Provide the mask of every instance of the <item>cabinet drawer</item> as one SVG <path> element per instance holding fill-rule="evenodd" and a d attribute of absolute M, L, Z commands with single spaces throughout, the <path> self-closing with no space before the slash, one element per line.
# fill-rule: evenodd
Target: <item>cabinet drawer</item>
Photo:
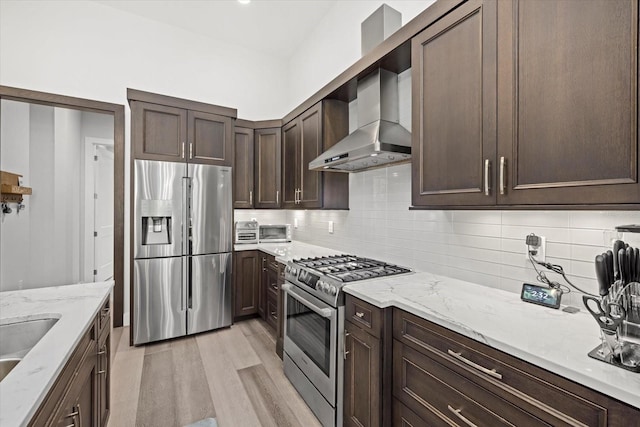
<path fill-rule="evenodd" d="M 111 313 L 110 300 L 108 299 L 101 308 L 98 314 L 98 324 L 99 336 L 105 328 L 110 328 L 111 322 Z"/>
<path fill-rule="evenodd" d="M 96 323 L 94 319 L 88 331 L 83 335 L 68 361 L 41 405 L 36 414 L 28 424 L 30 426 L 39 426 L 48 425 L 53 422 L 54 413 L 60 412 L 63 398 L 68 392 L 81 366 L 82 361 L 95 351 L 96 334 L 95 327 Z"/>
<path fill-rule="evenodd" d="M 270 255 L 266 255 L 266 267 L 271 270 L 275 272 L 279 271 L 278 270 L 278 264 L 280 264 L 276 261 L 274 256 Z"/>
<path fill-rule="evenodd" d="M 437 360 L 448 368 L 492 393 L 524 409 L 542 420 L 555 425 L 569 425 L 573 423 L 581 423 L 591 426 L 606 425 L 607 408 L 584 397 L 589 391 L 542 369 L 490 347 L 477 342 L 401 310 L 394 309 L 393 330 L 394 338 L 412 348 Z"/>
<path fill-rule="evenodd" d="M 277 296 L 273 297 L 273 293 L 269 292 L 267 297 L 265 317 L 266 322 L 270 325 L 277 330 L 278 322 L 277 298 Z"/>
<path fill-rule="evenodd" d="M 393 426 L 398 427 L 417 427 L 424 426 L 426 420 L 426 425 L 431 426 L 436 426 L 447 422 L 442 418 L 434 413 L 430 413 L 428 418 L 422 419 L 414 412 L 409 409 L 396 398 L 393 398 L 393 405 L 392 409 L 393 415 Z"/>
<path fill-rule="evenodd" d="M 382 309 L 381 309 L 348 294 L 346 295 L 345 314 L 345 319 L 362 328 L 369 333 L 379 338 L 381 337 L 382 325 Z"/>
<path fill-rule="evenodd" d="M 457 373 L 431 358 L 394 340 L 394 373 L 393 392 L 395 397 L 425 420 L 435 417 L 448 419 L 463 426 L 465 418 L 474 425 L 499 426 L 544 426 L 548 425 L 525 411 L 493 394 L 488 392 L 467 378 Z"/>

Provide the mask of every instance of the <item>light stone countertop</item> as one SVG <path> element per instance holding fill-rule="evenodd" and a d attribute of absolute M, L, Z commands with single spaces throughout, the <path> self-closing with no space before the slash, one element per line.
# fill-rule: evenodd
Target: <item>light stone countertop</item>
<path fill-rule="evenodd" d="M 640 409 L 640 373 L 634 373 L 590 358 L 587 354 L 600 343 L 598 325 L 591 315 L 582 307 L 579 313 L 571 314 L 558 310 L 522 302 L 519 294 L 486 287 L 455 279 L 427 273 L 418 272 L 413 274 L 388 277 L 350 284 L 342 288 L 345 292 L 381 308 L 394 306 L 540 367 Z"/>
<path fill-rule="evenodd" d="M 26 425 L 41 404 L 71 355 L 83 334 L 87 331 L 102 305 L 109 297 L 114 281 L 81 284 L 5 292 L 0 292 L 0 325 L 23 321 L 57 317 L 58 320 L 36 345 L 30 350 L 22 360 L 0 383 L 0 426 L 14 427 Z"/>
<path fill-rule="evenodd" d="M 285 264 L 294 259 L 335 255 L 343 254 L 345 252 L 300 242 L 294 241 L 289 243 L 269 243 L 247 244 L 238 244 L 234 245 L 234 251 L 255 250 L 259 250 L 270 254 L 276 257 L 276 261 Z"/>

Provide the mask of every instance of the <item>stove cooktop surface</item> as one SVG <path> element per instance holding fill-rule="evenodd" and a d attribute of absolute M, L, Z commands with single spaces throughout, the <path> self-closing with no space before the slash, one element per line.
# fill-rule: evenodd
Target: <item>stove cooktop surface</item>
<path fill-rule="evenodd" d="M 308 292 L 335 307 L 340 305 L 344 298 L 341 291 L 342 287 L 351 282 L 359 281 L 409 273 L 411 273 L 410 269 L 367 258 L 350 255 L 336 255 L 322 257 L 297 259 L 290 261 L 285 269 L 285 280 Z"/>
<path fill-rule="evenodd" d="M 313 270 L 344 283 L 349 282 L 406 273 L 410 272 L 411 270 L 391 264 L 367 258 L 359 257 L 351 255 L 338 255 L 315 258 L 311 258 L 294 260 L 293 263 Z"/>

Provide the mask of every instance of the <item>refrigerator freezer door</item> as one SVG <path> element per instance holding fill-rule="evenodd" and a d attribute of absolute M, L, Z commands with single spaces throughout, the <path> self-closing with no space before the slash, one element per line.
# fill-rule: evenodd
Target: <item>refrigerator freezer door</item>
<path fill-rule="evenodd" d="M 134 345 L 186 335 L 186 286 L 183 286 L 183 267 L 186 257 L 147 259 L 134 261 L 133 281 L 134 285 L 133 330 L 133 337 Z"/>
<path fill-rule="evenodd" d="M 187 249 L 182 240 L 183 230 L 183 221 L 185 214 L 184 198 L 187 168 L 185 163 L 178 163 L 142 160 L 135 160 L 134 177 L 135 181 L 134 208 L 134 258 L 153 258 L 173 256 L 179 256 L 186 253 Z"/>
<path fill-rule="evenodd" d="M 231 253 L 222 253 L 224 254 L 205 255 L 188 257 L 190 261 L 191 274 L 191 287 L 187 321 L 189 334 L 197 333 L 231 325 L 232 316 L 231 281 L 232 257 Z"/>
<path fill-rule="evenodd" d="M 232 251 L 233 220 L 232 195 L 232 173 L 230 167 L 226 167 L 195 164 L 188 164 L 188 171 L 191 182 L 191 194 L 189 199 L 191 226 L 190 237 L 191 249 L 190 254 L 195 255 L 230 252 Z"/>

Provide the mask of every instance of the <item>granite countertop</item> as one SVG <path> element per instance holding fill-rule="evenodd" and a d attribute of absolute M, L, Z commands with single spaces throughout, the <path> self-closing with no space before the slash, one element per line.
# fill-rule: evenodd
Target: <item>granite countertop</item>
<path fill-rule="evenodd" d="M 522 302 L 518 294 L 482 286 L 452 278 L 418 272 L 413 274 L 376 279 L 350 284 L 342 288 L 345 292 L 381 308 L 394 306 L 543 368 L 640 409 L 640 373 L 635 373 L 589 358 L 587 354 L 600 343 L 598 324 L 584 308 L 574 314 Z"/>
<path fill-rule="evenodd" d="M 0 383 L 0 426 L 22 426 L 27 424 L 44 399 L 68 360 L 83 334 L 87 331 L 102 305 L 109 297 L 114 281 L 51 287 L 0 293 L 0 325 L 23 321 L 50 318 L 59 319 L 36 345 L 30 350 L 22 360 Z"/>
<path fill-rule="evenodd" d="M 326 256 L 342 254 L 345 252 L 336 250 L 300 242 L 295 241 L 288 243 L 269 243 L 247 244 L 238 244 L 234 245 L 234 251 L 255 250 L 259 250 L 270 254 L 276 257 L 276 261 L 285 264 L 293 259 Z"/>

